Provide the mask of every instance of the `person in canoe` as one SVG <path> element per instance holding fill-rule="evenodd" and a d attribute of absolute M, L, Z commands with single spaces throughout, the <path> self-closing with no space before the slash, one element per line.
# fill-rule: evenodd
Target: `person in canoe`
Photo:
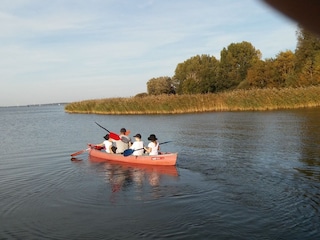
<path fill-rule="evenodd" d="M 158 155 L 159 149 L 160 151 L 159 143 L 156 141 L 158 140 L 155 134 L 150 134 L 150 137 L 149 135 L 148 139 L 150 142 L 147 147 L 144 148 L 149 155 Z"/>
<path fill-rule="evenodd" d="M 132 155 L 139 156 L 143 154 L 144 152 L 144 144 L 142 140 L 141 139 L 141 134 L 138 133 L 134 136 L 135 140 L 135 141 L 130 148 L 130 149 L 134 150 L 132 154 Z"/>
<path fill-rule="evenodd" d="M 131 139 L 130 137 L 126 135 L 126 131 L 127 132 L 125 128 L 121 128 L 120 131 L 120 135 L 119 133 L 120 140 L 115 141 L 116 147 L 116 153 L 124 154 L 122 153 L 131 146 Z"/>
<path fill-rule="evenodd" d="M 95 146 L 104 147 L 106 152 L 112 154 L 116 152 L 116 148 L 113 145 L 113 138 L 112 140 L 109 136 L 109 134 L 106 134 L 104 137 L 105 141 L 104 141 L 100 144 L 98 144 Z"/>

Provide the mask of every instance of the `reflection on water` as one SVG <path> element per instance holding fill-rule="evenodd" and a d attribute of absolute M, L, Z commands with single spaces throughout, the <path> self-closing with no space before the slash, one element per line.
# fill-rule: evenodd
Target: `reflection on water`
<path fill-rule="evenodd" d="M 145 193 L 151 192 L 153 198 L 157 198 L 161 197 L 161 191 L 160 187 L 163 179 L 178 180 L 179 174 L 176 166 L 153 166 L 137 164 L 120 163 L 120 162 L 105 161 L 105 162 L 101 164 L 101 160 L 93 157 L 89 155 L 89 159 L 92 164 L 97 163 L 99 167 L 103 168 L 105 176 L 106 183 L 110 186 L 112 193 L 116 193 L 120 191 L 131 191 L 131 188 L 134 189 L 135 194 L 140 194 L 140 196 L 136 195 L 135 199 L 139 199 L 141 200 L 147 197 Z"/>
<path fill-rule="evenodd" d="M 300 151 L 301 155 L 299 160 L 300 160 L 302 164 L 294 168 L 307 178 L 311 180 L 318 181 L 319 183 L 320 179 L 320 136 L 319 132 L 320 128 L 320 111 L 317 111 L 309 109 L 306 109 L 302 111 L 295 111 L 296 115 L 303 119 L 300 128 L 300 132 L 299 137 L 301 140 L 301 146 Z"/>

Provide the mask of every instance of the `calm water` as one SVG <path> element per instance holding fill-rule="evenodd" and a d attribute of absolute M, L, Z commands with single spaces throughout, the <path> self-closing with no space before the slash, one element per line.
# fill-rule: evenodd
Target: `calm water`
<path fill-rule="evenodd" d="M 1 157 L 0 168 L 0 239 L 320 239 L 320 109 L 260 112 L 238 112 L 195 114 L 168 116 L 128 116 L 74 115 L 65 113 L 62 106 L 43 106 L 39 107 L 22 107 L 0 108 Z M 139 131 L 145 141 L 149 133 L 155 133 L 161 141 L 174 141 L 161 147 L 163 151 L 179 151 L 178 166 L 173 168 L 137 167 L 107 163 L 97 163 L 85 153 L 70 161 L 70 154 L 85 148 L 87 143 L 101 143 L 106 132 L 96 125 L 95 121 L 112 131 L 118 131 L 122 126 L 131 130 L 131 136 Z"/>

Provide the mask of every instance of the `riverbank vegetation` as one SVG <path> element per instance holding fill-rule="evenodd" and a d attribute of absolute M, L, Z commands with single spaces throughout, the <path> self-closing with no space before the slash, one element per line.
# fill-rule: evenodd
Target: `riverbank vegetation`
<path fill-rule="evenodd" d="M 125 98 L 111 98 L 95 100 L 89 100 L 68 104 L 65 108 L 66 112 L 72 113 L 101 114 L 168 114 L 193 113 L 219 111 L 249 111 L 264 110 L 287 109 L 309 107 L 315 107 L 320 106 L 320 87 L 313 86 L 306 88 L 285 88 L 279 89 L 273 88 L 266 89 L 236 90 L 218 93 L 179 95 L 159 95 Z"/>
<path fill-rule="evenodd" d="M 320 38 L 299 27 L 297 34 L 297 46 L 295 52 L 288 50 L 280 53 L 274 58 L 262 60 L 262 53 L 253 47 L 250 42 L 233 43 L 221 51 L 219 60 L 209 55 L 198 55 L 178 64 L 173 77 L 163 76 L 150 79 L 147 83 L 147 93 L 140 93 L 130 98 L 111 98 L 78 102 L 66 105 L 65 110 L 70 113 L 126 114 L 168 114 L 197 112 L 220 111 L 257 110 L 281 109 L 319 106 L 320 80 Z"/>

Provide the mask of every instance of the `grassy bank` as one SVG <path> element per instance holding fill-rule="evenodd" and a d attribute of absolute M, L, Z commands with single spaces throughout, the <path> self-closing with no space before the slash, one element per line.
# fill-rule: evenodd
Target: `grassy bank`
<path fill-rule="evenodd" d="M 295 108 L 312 107 L 320 106 L 320 87 L 299 88 L 267 89 L 239 90 L 215 94 L 179 95 L 169 95 L 123 98 L 111 98 L 92 100 L 88 100 L 66 104 L 65 111 L 69 113 L 102 114 L 171 114 L 190 113 L 220 111 L 239 111 L 262 110 L 291 109 Z"/>

